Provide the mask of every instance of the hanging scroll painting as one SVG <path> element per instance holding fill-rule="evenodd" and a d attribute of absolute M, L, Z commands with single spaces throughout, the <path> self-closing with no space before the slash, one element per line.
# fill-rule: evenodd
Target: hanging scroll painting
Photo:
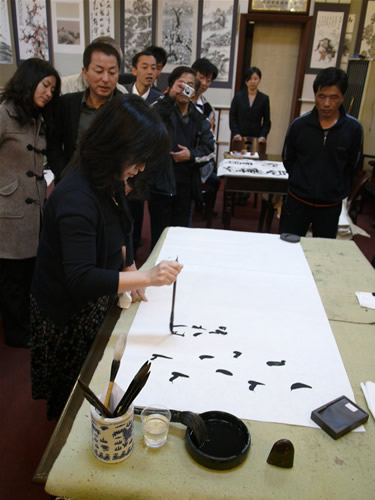
<path fill-rule="evenodd" d="M 114 4 L 113 0 L 89 0 L 89 20 L 90 38 L 90 42 L 97 38 L 101 36 L 109 36 L 115 39 L 114 16 Z"/>
<path fill-rule="evenodd" d="M 14 33 L 17 63 L 32 57 L 38 57 L 42 59 L 51 61 L 51 49 L 49 37 L 49 31 L 48 20 L 49 16 L 48 5 L 45 0 L 12 0 L 13 18 Z"/>

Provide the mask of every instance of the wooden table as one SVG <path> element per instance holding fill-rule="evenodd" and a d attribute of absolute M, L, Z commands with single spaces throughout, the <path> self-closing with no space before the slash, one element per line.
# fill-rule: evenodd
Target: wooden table
<path fill-rule="evenodd" d="M 223 215 L 223 223 L 225 229 L 230 229 L 231 225 L 231 219 L 234 208 L 234 197 L 235 193 L 245 193 L 243 192 L 278 194 L 282 195 L 287 193 L 288 183 L 287 179 L 275 177 L 269 178 L 263 178 L 248 176 L 234 176 L 224 176 L 224 192 Z M 269 232 L 273 214 L 272 196 L 268 204 L 264 204 L 260 217 L 258 227 L 258 231 L 262 230 L 264 219 L 267 218 L 266 225 L 266 231 Z M 281 161 L 280 155 L 275 155 L 259 154 L 259 160 L 276 161 Z"/>
<path fill-rule="evenodd" d="M 156 451 L 144 446 L 139 421 L 135 426 L 135 449 L 130 458 L 117 465 L 102 464 L 94 456 L 91 449 L 88 402 L 82 404 L 82 395 L 76 386 L 34 477 L 34 481 L 45 484 L 48 493 L 78 500 L 153 499 L 233 499 L 237 500 L 266 499 L 276 496 L 281 499 L 312 500 L 373 499 L 375 490 L 375 423 L 371 415 L 364 433 L 353 432 L 336 441 L 319 429 L 245 420 L 252 437 L 252 443 L 248 457 L 242 465 L 229 471 L 214 471 L 198 465 L 188 454 L 184 446 L 184 428 L 178 424 L 171 425 L 167 444 Z M 301 238 L 301 244 L 313 274 L 352 386 L 357 404 L 368 410 L 359 383 L 374 379 L 375 323 L 375 311 L 360 308 L 354 295 L 355 291 L 375 291 L 375 272 L 353 241 Z M 120 311 L 113 309 L 108 316 L 82 370 L 82 376 L 95 391 L 107 380 L 113 354 L 114 339 L 110 336 Z M 295 460 L 293 469 L 281 469 L 267 465 L 266 460 L 273 443 L 280 438 L 290 439 L 295 445 Z M 135 305 L 118 318 L 122 331 L 128 331 L 136 311 Z M 152 265 L 160 248 L 160 242 L 147 262 L 147 267 Z"/>

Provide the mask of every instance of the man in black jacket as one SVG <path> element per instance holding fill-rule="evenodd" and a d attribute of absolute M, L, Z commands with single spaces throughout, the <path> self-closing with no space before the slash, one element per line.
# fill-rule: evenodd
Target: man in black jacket
<path fill-rule="evenodd" d="M 99 109 L 118 92 L 116 88 L 121 62 L 120 54 L 112 45 L 102 42 L 94 42 L 87 46 L 84 52 L 82 73 L 88 85 L 87 91 L 65 94 L 59 98 L 55 129 L 48 132 L 47 151 L 48 164 L 55 176 L 55 182 L 59 180 L 62 171 L 69 162 L 83 133 L 87 130 L 94 119 Z"/>
<path fill-rule="evenodd" d="M 363 129 L 359 121 L 346 113 L 343 106 L 344 97 L 348 84 L 347 75 L 341 70 L 333 67 L 322 70 L 317 76 L 314 82 L 315 106 L 312 111 L 294 120 L 287 131 L 283 151 L 283 162 L 289 175 L 289 191 L 283 209 L 280 228 L 282 233 L 291 233 L 304 236 L 311 224 L 314 237 L 336 238 L 338 223 L 343 199 L 348 196 L 351 183 L 360 163 L 363 139 Z"/>
<path fill-rule="evenodd" d="M 190 101 L 199 84 L 195 71 L 191 67 L 179 66 L 170 75 L 168 80 L 169 92 L 165 95 L 159 98 L 153 106 L 165 123 L 169 132 L 171 144 L 171 150 L 168 156 L 162 159 L 157 171 L 149 180 L 150 198 L 148 203 L 151 223 L 152 247 L 153 247 L 164 229 L 169 226 L 176 226 L 189 227 L 191 223 L 191 210 L 195 187 L 200 185 L 200 167 L 214 157 L 215 145 L 214 137 L 211 131 L 210 122 L 195 107 Z"/>

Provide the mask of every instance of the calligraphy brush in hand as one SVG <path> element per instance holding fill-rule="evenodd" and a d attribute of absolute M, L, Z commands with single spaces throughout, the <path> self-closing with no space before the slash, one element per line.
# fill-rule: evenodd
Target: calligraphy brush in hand
<path fill-rule="evenodd" d="M 198 414 L 190 411 L 181 411 L 170 409 L 171 415 L 171 421 L 174 422 L 183 424 L 193 432 L 199 447 L 208 439 L 208 434 L 206 424 L 202 417 Z M 143 408 L 138 406 L 134 408 L 134 412 L 136 415 L 140 415 Z"/>
<path fill-rule="evenodd" d="M 101 415 L 106 417 L 109 418 L 113 418 L 113 415 L 108 408 L 106 408 L 96 395 L 93 392 L 81 379 L 78 379 L 78 382 L 83 392 L 85 397 L 89 402 L 89 403 L 97 409 Z"/>
<path fill-rule="evenodd" d="M 173 285 L 172 304 L 169 327 L 172 335 L 174 333 L 173 329 L 174 321 L 174 313 L 175 303 L 176 289 L 177 277 Z M 178 262 L 178 257 L 176 257 L 176 262 Z"/>
<path fill-rule="evenodd" d="M 114 356 L 111 367 L 110 378 L 107 391 L 105 400 L 103 405 L 107 408 L 109 408 L 110 398 L 112 391 L 115 379 L 119 369 L 120 365 L 121 359 L 123 355 L 127 338 L 125 334 L 120 334 L 120 335 L 115 345 L 114 352 Z"/>
<path fill-rule="evenodd" d="M 115 417 L 125 414 L 128 409 L 134 400 L 142 389 L 146 383 L 150 374 L 151 363 L 147 360 L 138 371 L 129 385 L 128 388 L 115 409 L 113 413 Z"/>

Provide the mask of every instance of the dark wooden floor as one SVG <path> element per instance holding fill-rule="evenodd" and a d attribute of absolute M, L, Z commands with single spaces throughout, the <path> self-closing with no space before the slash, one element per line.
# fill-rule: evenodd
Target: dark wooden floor
<path fill-rule="evenodd" d="M 32 478 L 55 426 L 55 424 L 46 420 L 44 402 L 31 400 L 30 371 L 29 350 L 12 348 L 5 345 L 0 319 L 0 380 L 1 398 L 0 427 L 2 431 L 0 461 L 0 500 L 43 500 L 49 498 L 41 486 L 32 484 Z M 357 223 L 370 234 L 371 238 L 356 236 L 355 241 L 367 259 L 371 260 L 375 253 L 375 227 L 371 226 L 375 218 L 375 199 L 369 198 L 366 202 Z M 236 207 L 235 216 L 232 220 L 232 229 L 240 231 L 256 231 L 260 207 L 254 208 L 252 198 L 245 207 Z M 149 221 L 146 213 L 143 235 L 143 244 L 137 254 L 137 263 L 141 264 L 148 256 L 150 241 L 149 234 Z M 222 229 L 221 217 L 222 203 L 222 191 L 218 197 L 216 208 L 218 215 L 214 217 L 213 224 L 214 228 Z M 199 213 L 194 213 L 193 220 L 193 227 L 205 227 L 205 222 Z M 278 221 L 275 217 L 272 226 L 272 233 L 278 233 Z"/>

